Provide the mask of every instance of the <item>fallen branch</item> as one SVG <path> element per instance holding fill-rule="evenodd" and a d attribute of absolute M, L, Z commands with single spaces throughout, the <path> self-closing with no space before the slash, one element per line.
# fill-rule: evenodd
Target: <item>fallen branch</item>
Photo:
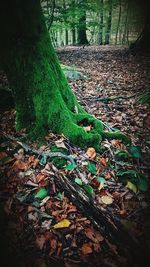
<path fill-rule="evenodd" d="M 125 97 L 125 96 L 109 97 L 105 97 L 103 98 L 91 96 L 82 98 L 85 100 L 89 100 L 88 99 L 91 101 L 100 101 L 105 103 L 109 103 L 108 102 L 117 100 L 121 99 L 126 100 L 132 98 L 136 96 L 136 94 L 129 96 Z"/>
<path fill-rule="evenodd" d="M 87 218 L 91 220 L 91 222 L 103 235 L 107 239 L 112 243 L 116 245 L 119 253 L 123 254 L 131 260 L 135 261 L 135 257 L 138 263 L 141 259 L 141 248 L 144 256 L 146 258 L 145 254 L 139 243 L 137 241 L 124 227 L 119 220 L 119 219 L 114 216 L 106 210 L 99 207 L 92 197 L 88 197 L 85 192 L 81 187 L 74 183 L 66 176 L 59 173 L 55 167 L 53 167 L 56 174 L 54 178 L 57 185 L 60 190 L 64 191 L 65 195 L 70 199 Z"/>
<path fill-rule="evenodd" d="M 10 135 L 3 133 L 4 136 L 8 139 L 12 141 L 16 141 L 16 143 L 20 145 L 25 151 L 26 152 L 32 153 L 37 155 L 40 156 L 44 156 L 46 161 L 49 158 L 58 157 L 63 158 L 69 161 L 73 164 L 75 164 L 74 158 L 72 156 L 63 154 L 64 153 L 59 152 L 41 151 L 31 147 L 31 146 L 28 145 L 22 142 L 18 141 L 18 139 Z"/>

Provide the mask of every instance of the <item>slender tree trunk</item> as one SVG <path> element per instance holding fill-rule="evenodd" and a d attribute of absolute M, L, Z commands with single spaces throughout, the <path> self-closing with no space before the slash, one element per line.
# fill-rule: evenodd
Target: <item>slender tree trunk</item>
<path fill-rule="evenodd" d="M 68 45 L 68 31 L 69 30 L 65 29 L 65 44 Z M 66 14 L 66 2 L 67 1 L 63 0 L 63 7 L 65 11 Z M 67 20 L 64 16 L 65 28 L 67 25 Z"/>
<path fill-rule="evenodd" d="M 115 41 L 115 45 L 117 45 L 118 33 L 120 24 L 121 16 L 122 7 L 121 4 L 121 0 L 119 2 L 119 14 L 117 26 L 116 31 Z"/>
<path fill-rule="evenodd" d="M 128 19 L 129 7 L 129 3 L 127 0 L 126 14 L 124 28 L 123 36 L 122 40 L 122 44 L 125 44 L 127 40 L 127 36 L 128 26 Z"/>
<path fill-rule="evenodd" d="M 73 10 L 72 21 L 71 27 L 72 37 L 72 45 L 75 45 L 76 43 L 76 35 L 75 22 L 74 23 L 75 19 L 75 11 L 74 13 L 75 5 L 75 0 L 72 0 L 72 6 Z"/>
<path fill-rule="evenodd" d="M 101 9 L 99 13 L 99 17 L 100 21 L 98 35 L 98 45 L 102 45 L 103 43 L 103 0 L 100 0 L 100 9 Z"/>
<path fill-rule="evenodd" d="M 109 7 L 109 11 L 107 20 L 106 25 L 105 40 L 105 45 L 110 43 L 111 29 L 112 14 L 112 0 L 110 0 L 108 1 Z"/>
<path fill-rule="evenodd" d="M 80 45 L 84 45 L 88 44 L 88 42 L 86 32 L 86 12 L 83 8 L 82 11 L 82 15 L 79 19 L 79 23 L 78 34 L 78 44 Z M 83 5 L 85 3 L 83 2 L 85 1 L 81 0 L 79 2 L 79 4 Z"/>
<path fill-rule="evenodd" d="M 65 44 L 68 45 L 68 30 L 65 30 Z"/>

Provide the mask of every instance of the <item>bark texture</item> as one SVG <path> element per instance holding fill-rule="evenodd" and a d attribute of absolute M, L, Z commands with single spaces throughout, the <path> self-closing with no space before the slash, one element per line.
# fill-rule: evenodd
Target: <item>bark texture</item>
<path fill-rule="evenodd" d="M 84 111 L 77 101 L 75 96 L 71 90 L 62 71 L 55 52 L 52 46 L 51 42 L 44 20 L 40 4 L 40 0 L 25 0 L 3 1 L 1 5 L 0 24 L 2 41 L 0 45 L 0 54 L 3 67 L 6 73 L 15 99 L 16 115 L 16 129 L 26 128 L 30 138 L 36 139 L 45 136 L 49 129 L 56 133 L 63 134 L 69 138 L 71 142 L 82 147 L 87 146 L 91 146 L 98 148 L 100 142 L 103 136 L 127 140 L 126 137 L 119 133 L 105 133 L 103 130 L 103 124 L 98 120 Z M 90 125 L 94 126 L 90 132 L 86 132 L 81 125 Z M 6 13 L 8 20 L 5 19 Z M 5 28 L 3 26 L 5 22 Z"/>

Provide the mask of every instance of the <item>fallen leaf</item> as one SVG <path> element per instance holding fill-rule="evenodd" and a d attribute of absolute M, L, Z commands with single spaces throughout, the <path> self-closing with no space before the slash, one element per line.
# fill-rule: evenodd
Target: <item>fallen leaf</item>
<path fill-rule="evenodd" d="M 90 124 L 89 126 L 87 126 L 83 127 L 86 132 L 90 132 L 92 127 Z"/>
<path fill-rule="evenodd" d="M 113 139 L 112 141 L 111 139 L 111 142 L 112 146 L 119 149 L 120 148 L 121 150 L 122 145 L 120 140 Z"/>
<path fill-rule="evenodd" d="M 7 153 L 2 151 L 1 153 L 0 151 L 0 160 L 1 160 L 6 157 L 8 156 Z"/>
<path fill-rule="evenodd" d="M 137 193 L 137 189 L 136 185 L 129 181 L 128 180 L 126 187 L 133 191 L 135 193 Z"/>
<path fill-rule="evenodd" d="M 75 183 L 79 184 L 77 185 L 82 185 L 83 183 L 81 179 L 79 178 L 75 178 Z"/>
<path fill-rule="evenodd" d="M 76 164 L 72 163 L 67 165 L 66 164 L 66 169 L 70 171 L 76 168 L 77 167 Z"/>
<path fill-rule="evenodd" d="M 58 148 L 62 148 L 67 149 L 67 148 L 64 143 L 64 140 L 66 139 L 62 138 L 56 141 L 55 142 L 56 147 Z"/>
<path fill-rule="evenodd" d="M 88 171 L 92 173 L 92 174 L 96 174 L 96 167 L 94 163 L 90 161 L 88 161 Z"/>
<path fill-rule="evenodd" d="M 94 191 L 92 187 L 93 186 L 91 186 L 88 184 L 84 185 L 83 186 L 84 190 L 90 195 L 93 195 Z"/>
<path fill-rule="evenodd" d="M 36 181 L 38 182 L 42 181 L 45 177 L 45 175 L 41 173 L 39 173 L 36 177 Z"/>
<path fill-rule="evenodd" d="M 42 250 L 45 242 L 45 237 L 46 236 L 42 235 L 37 237 L 35 242 L 37 246 L 40 250 Z"/>
<path fill-rule="evenodd" d="M 104 175 L 105 179 L 110 179 L 111 178 L 111 174 L 108 172 L 107 171 Z"/>
<path fill-rule="evenodd" d="M 12 165 L 13 170 L 18 171 L 18 170 L 22 170 L 26 171 L 28 167 L 26 163 L 20 160 L 16 160 L 13 165 L 13 167 Z"/>
<path fill-rule="evenodd" d="M 112 197 L 105 195 L 101 197 L 102 202 L 107 205 L 109 205 L 113 203 L 113 201 Z"/>
<path fill-rule="evenodd" d="M 92 228 L 88 228 L 85 230 L 85 234 L 87 238 L 88 238 L 95 243 L 99 243 L 99 242 L 103 241 L 104 238 L 103 237 L 98 231 L 94 231 Z"/>
<path fill-rule="evenodd" d="M 53 226 L 54 229 L 67 228 L 70 226 L 71 222 L 67 219 L 64 219 L 62 220 Z"/>
<path fill-rule="evenodd" d="M 91 247 L 88 243 L 84 243 L 81 248 L 81 250 L 84 255 L 91 254 L 93 252 Z"/>
<path fill-rule="evenodd" d="M 35 159 L 33 163 L 33 168 L 36 168 L 39 163 L 39 159 Z"/>
<path fill-rule="evenodd" d="M 96 154 L 96 152 L 94 148 L 92 147 L 91 147 L 87 149 L 86 154 L 88 157 L 92 159 L 95 158 Z"/>
<path fill-rule="evenodd" d="M 43 188 L 41 188 L 35 195 L 34 197 L 36 198 L 43 199 L 48 195 L 48 193 L 47 189 Z"/>
<path fill-rule="evenodd" d="M 106 159 L 103 157 L 100 158 L 100 163 L 104 166 L 106 167 L 107 166 Z"/>

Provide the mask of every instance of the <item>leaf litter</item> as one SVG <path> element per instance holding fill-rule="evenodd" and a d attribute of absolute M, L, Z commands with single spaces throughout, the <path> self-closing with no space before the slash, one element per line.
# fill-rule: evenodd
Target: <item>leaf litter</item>
<path fill-rule="evenodd" d="M 17 141 L 25 134 L 24 130 L 16 134 L 14 127 L 14 110 L 1 112 L 1 119 L 2 133 L 0 158 L 1 180 L 1 199 L 10 222 L 11 226 L 7 234 L 13 236 L 13 242 L 19 252 L 19 246 L 18 235 L 22 236 L 22 247 L 29 247 L 25 253 L 30 254 L 33 250 L 36 260 L 42 259 L 42 267 L 48 259 L 57 266 L 80 266 L 84 263 L 92 263 L 98 267 L 100 263 L 104 266 L 126 266 L 126 259 L 120 256 L 115 246 L 109 242 L 107 238 L 94 228 L 91 221 L 67 198 L 64 191 L 60 191 L 55 182 L 55 170 L 62 175 L 67 175 L 76 184 L 84 190 L 86 194 L 94 200 L 96 205 L 116 216 L 140 241 L 144 245 L 150 246 L 150 239 L 147 234 L 150 229 L 150 221 L 148 220 L 150 199 L 149 200 L 148 159 L 149 141 L 147 141 L 148 132 L 144 124 L 148 106 L 140 104 L 137 100 L 139 92 L 145 88 L 148 83 L 147 68 L 147 58 L 142 58 L 144 64 L 140 64 L 140 58 L 134 58 L 127 53 L 125 49 L 88 47 L 80 50 L 70 47 L 65 50 L 61 48 L 58 52 L 59 56 L 64 64 L 71 64 L 75 62 L 78 67 L 85 70 L 90 79 L 70 82 L 79 100 L 84 106 L 87 111 L 104 121 L 104 127 L 108 130 L 119 129 L 130 136 L 132 143 L 131 147 L 125 146 L 120 140 L 103 140 L 100 153 L 96 153 L 95 148 L 89 147 L 84 151 L 79 148 L 72 146 L 64 136 L 60 136 L 50 133 L 45 137 L 47 144 L 38 150 L 35 144 L 29 143 L 31 151 L 27 152 Z M 63 149 L 72 157 L 73 161 L 66 158 L 60 168 L 51 158 L 36 155 L 32 150 L 36 149 L 40 152 L 52 151 L 52 146 Z M 85 130 L 90 131 L 92 125 L 88 125 Z M 9 139 L 8 134 L 15 138 Z M 111 97 L 117 98 L 112 102 Z M 60 156 L 59 161 L 63 160 Z"/>

